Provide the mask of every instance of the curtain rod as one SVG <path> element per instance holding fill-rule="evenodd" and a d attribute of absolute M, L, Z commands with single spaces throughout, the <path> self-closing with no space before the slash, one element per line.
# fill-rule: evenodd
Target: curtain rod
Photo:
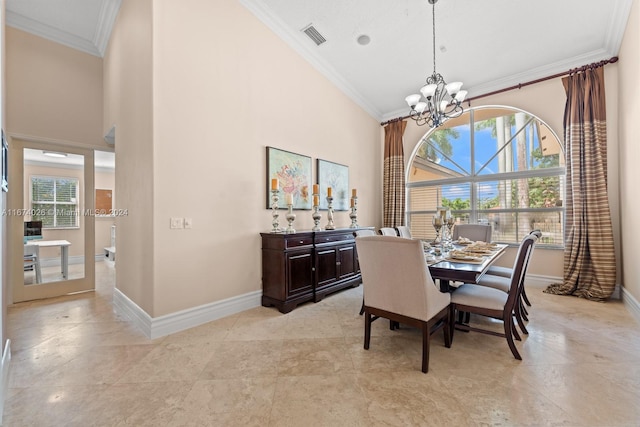
<path fill-rule="evenodd" d="M 516 89 L 520 89 L 525 86 L 536 84 L 548 80 L 584 71 L 588 69 L 593 69 L 598 68 L 610 63 L 614 63 L 618 61 L 618 57 L 616 56 L 606 60 L 604 60 L 568 70 L 568 71 L 555 74 L 515 85 L 494 91 L 466 99 L 464 102 L 467 102 L 469 106 L 471 101 L 485 97 L 509 91 Z M 404 116 L 398 117 L 381 123 L 381 126 L 398 121 L 410 118 L 409 114 Z"/>

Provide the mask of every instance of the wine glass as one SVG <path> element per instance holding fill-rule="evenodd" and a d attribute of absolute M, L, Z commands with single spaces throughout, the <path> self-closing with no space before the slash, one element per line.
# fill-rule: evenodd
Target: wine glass
<path fill-rule="evenodd" d="M 448 230 L 448 234 L 450 242 L 452 243 L 452 229 L 455 224 L 455 219 L 453 216 L 449 216 L 446 220 L 446 226 Z"/>

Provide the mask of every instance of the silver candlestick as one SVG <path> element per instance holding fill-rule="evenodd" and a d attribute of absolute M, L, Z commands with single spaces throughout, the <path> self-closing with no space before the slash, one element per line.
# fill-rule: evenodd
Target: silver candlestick
<path fill-rule="evenodd" d="M 329 196 L 326 199 L 328 203 L 327 214 L 328 223 L 325 227 L 326 230 L 333 230 L 336 228 L 334 224 L 333 215 L 333 207 L 332 205 L 333 197 Z"/>
<path fill-rule="evenodd" d="M 358 228 L 359 226 L 357 223 L 357 196 L 353 196 L 351 199 L 352 201 L 351 212 L 349 216 L 351 220 L 351 223 L 350 228 Z"/>
<path fill-rule="evenodd" d="M 322 229 L 319 225 L 321 219 L 321 215 L 318 210 L 319 210 L 319 206 L 316 204 L 313 205 L 313 210 L 312 217 L 315 225 L 312 229 L 312 231 L 321 231 Z M 315 193 L 313 195 L 313 200 L 317 200 L 316 199 L 318 195 L 319 194 Z"/>
<path fill-rule="evenodd" d="M 271 207 L 272 209 L 272 228 L 271 233 L 278 233 L 282 231 L 279 226 L 279 219 L 278 221 L 279 215 L 278 208 L 279 194 L 278 196 L 279 190 L 277 189 L 271 189 L 272 197 L 271 195 L 272 203 Z"/>
<path fill-rule="evenodd" d="M 286 233 L 295 233 L 296 231 L 293 227 L 293 223 L 296 217 L 296 216 L 293 212 L 293 205 L 289 203 L 288 207 L 288 211 L 285 217 L 287 217 L 286 218 L 288 222 L 288 226 L 286 230 L 285 229 Z"/>

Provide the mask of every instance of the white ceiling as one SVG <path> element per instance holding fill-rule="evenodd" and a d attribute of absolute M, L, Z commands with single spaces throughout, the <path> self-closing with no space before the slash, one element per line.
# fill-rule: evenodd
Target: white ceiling
<path fill-rule="evenodd" d="M 113 25 L 122 0 L 6 0 L 6 24 L 96 56 L 103 57 Z"/>
<path fill-rule="evenodd" d="M 436 6 L 436 66 L 447 82 L 462 81 L 472 97 L 617 56 L 633 0 L 439 0 Z M 346 94 L 379 121 L 407 114 L 408 108 L 404 100 L 406 95 L 417 92 L 433 69 L 432 34 L 432 6 L 425 0 L 238 0 Z M 7 0 L 7 24 L 102 57 L 121 0 Z M 318 47 L 302 32 L 310 23 L 328 40 Z M 364 47 L 355 40 L 362 34 L 368 35 L 372 41 Z"/>

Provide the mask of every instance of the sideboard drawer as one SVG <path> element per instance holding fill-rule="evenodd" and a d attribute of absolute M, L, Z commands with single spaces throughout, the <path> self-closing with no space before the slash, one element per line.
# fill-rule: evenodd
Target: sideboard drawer
<path fill-rule="evenodd" d="M 313 243 L 313 236 L 306 236 L 308 237 L 303 237 L 293 238 L 295 237 L 287 238 L 285 240 L 285 246 L 287 249 L 292 248 L 310 245 L 314 244 Z"/>
<path fill-rule="evenodd" d="M 315 238 L 315 243 L 320 244 L 331 243 L 345 241 L 353 241 L 354 237 L 353 233 L 329 234 L 325 235 L 318 233 Z"/>

